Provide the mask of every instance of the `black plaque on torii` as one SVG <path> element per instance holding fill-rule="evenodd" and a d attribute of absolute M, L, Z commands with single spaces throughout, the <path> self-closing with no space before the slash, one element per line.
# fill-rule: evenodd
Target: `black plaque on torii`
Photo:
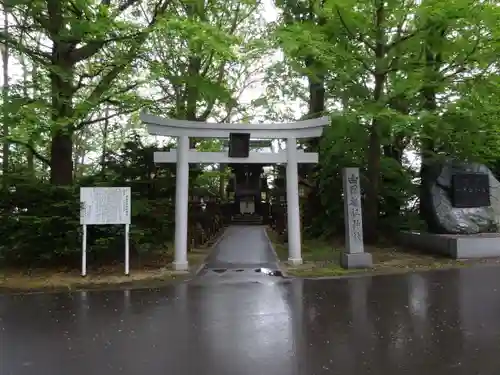
<path fill-rule="evenodd" d="M 249 157 L 250 145 L 250 133 L 230 133 L 229 144 L 228 156 L 235 158 L 245 158 Z"/>

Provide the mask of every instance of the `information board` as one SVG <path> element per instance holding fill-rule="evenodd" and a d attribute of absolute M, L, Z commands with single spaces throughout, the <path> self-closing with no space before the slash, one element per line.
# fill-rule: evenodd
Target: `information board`
<path fill-rule="evenodd" d="M 106 225 L 131 224 L 131 192 L 130 187 L 85 187 L 80 189 L 81 214 L 80 221 L 81 225 Z"/>
<path fill-rule="evenodd" d="M 125 274 L 129 275 L 130 270 L 129 253 L 129 229 L 131 221 L 131 191 L 130 187 L 86 187 L 80 189 L 80 200 L 81 206 L 80 219 L 80 223 L 83 227 L 82 236 L 82 276 L 86 276 L 87 272 L 87 225 L 125 225 Z"/>

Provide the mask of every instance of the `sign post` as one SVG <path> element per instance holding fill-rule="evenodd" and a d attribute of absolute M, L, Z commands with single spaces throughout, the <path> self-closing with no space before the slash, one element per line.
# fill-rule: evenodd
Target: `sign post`
<path fill-rule="evenodd" d="M 125 275 L 129 275 L 130 271 L 129 252 L 129 230 L 131 219 L 131 191 L 130 187 L 85 187 L 80 189 L 80 198 L 81 208 L 80 223 L 83 227 L 82 250 L 82 267 L 81 272 L 82 276 L 86 276 L 87 272 L 87 225 L 125 225 Z"/>

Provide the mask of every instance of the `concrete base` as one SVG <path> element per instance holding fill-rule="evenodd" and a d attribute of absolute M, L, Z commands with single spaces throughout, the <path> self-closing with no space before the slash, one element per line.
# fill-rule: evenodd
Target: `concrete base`
<path fill-rule="evenodd" d="M 293 266 L 297 266 L 303 264 L 303 260 L 300 258 L 288 258 L 288 264 L 292 265 Z"/>
<path fill-rule="evenodd" d="M 189 269 L 189 267 L 188 262 L 181 262 L 183 263 L 177 262 L 173 262 L 172 266 L 175 271 L 188 271 Z"/>
<path fill-rule="evenodd" d="M 470 235 L 436 234 L 421 232 L 401 232 L 398 237 L 398 242 L 400 245 L 431 253 L 448 256 L 454 259 L 465 259 L 495 257 L 500 257 L 500 233 L 489 233 Z"/>
<path fill-rule="evenodd" d="M 347 269 L 366 268 L 371 268 L 373 264 L 372 255 L 369 253 L 363 252 L 358 253 L 342 253 L 340 261 L 342 267 Z"/>

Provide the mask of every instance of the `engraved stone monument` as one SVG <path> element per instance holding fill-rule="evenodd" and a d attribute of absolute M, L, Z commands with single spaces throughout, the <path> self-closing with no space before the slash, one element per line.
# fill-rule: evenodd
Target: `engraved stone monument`
<path fill-rule="evenodd" d="M 345 268 L 368 268 L 372 266 L 372 255 L 364 252 L 363 232 L 362 221 L 361 194 L 358 168 L 344 168 L 343 173 L 344 212 L 345 228 L 345 250 L 341 257 L 341 265 Z"/>
<path fill-rule="evenodd" d="M 435 165 L 429 171 L 428 185 L 423 186 L 423 199 L 421 209 L 430 233 L 445 234 L 467 234 L 488 233 L 497 232 L 496 219 L 494 209 L 491 204 L 492 199 L 490 185 L 490 180 L 496 181 L 490 170 L 485 165 L 470 163 L 460 163 L 449 160 Z"/>
<path fill-rule="evenodd" d="M 401 245 L 450 256 L 456 259 L 492 257 L 500 257 L 500 235 L 497 231 L 500 217 L 500 184 L 493 174 L 485 165 L 474 163 L 465 163 L 449 159 L 430 167 L 426 180 L 427 184 L 422 187 L 421 213 L 427 225 L 427 232 L 401 232 L 399 238 Z"/>

